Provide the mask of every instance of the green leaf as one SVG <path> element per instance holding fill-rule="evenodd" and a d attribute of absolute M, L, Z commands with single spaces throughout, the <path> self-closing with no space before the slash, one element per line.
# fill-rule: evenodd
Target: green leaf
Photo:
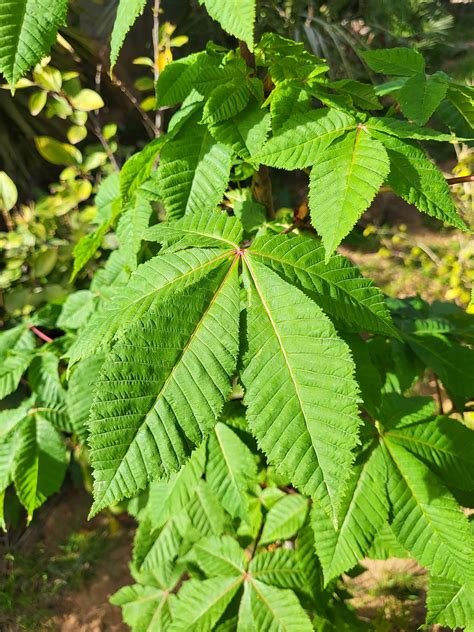
<path fill-rule="evenodd" d="M 390 440 L 401 445 L 413 453 L 438 474 L 445 484 L 464 490 L 474 490 L 474 474 L 472 466 L 474 459 L 474 431 L 468 428 L 456 420 L 446 417 L 439 417 L 434 420 L 415 423 L 402 428 L 396 428 L 386 433 Z"/>
<path fill-rule="evenodd" d="M 326 262 L 344 237 L 348 234 L 362 214 L 369 206 L 389 172 L 389 160 L 382 143 L 370 136 L 362 126 L 347 134 L 345 138 L 319 153 L 319 162 L 311 170 L 309 202 L 311 211 L 311 221 L 321 236 L 326 252 Z"/>
<path fill-rule="evenodd" d="M 369 131 L 374 130 L 397 137 L 397 138 L 444 142 L 453 142 L 457 139 L 451 134 L 443 133 L 433 129 L 419 126 L 400 119 L 396 119 L 388 117 L 378 118 L 373 117 L 363 124 Z"/>
<path fill-rule="evenodd" d="M 105 357 L 101 353 L 87 358 L 76 365 L 73 369 L 68 381 L 68 388 L 66 394 L 66 400 L 67 410 L 72 430 L 83 442 L 87 435 L 87 430 L 86 425 L 93 399 L 93 394 Z"/>
<path fill-rule="evenodd" d="M 275 133 L 286 124 L 289 118 L 297 113 L 302 114 L 308 114 L 311 110 L 311 97 L 309 93 L 301 87 L 288 82 L 284 82 L 276 86 L 271 95 L 270 107 L 272 128 Z"/>
<path fill-rule="evenodd" d="M 31 389 L 37 397 L 37 405 L 41 407 L 42 411 L 42 417 L 52 422 L 57 429 L 70 432 L 71 428 L 67 411 L 66 400 L 66 392 L 62 386 L 59 375 L 59 359 L 53 352 L 45 351 L 34 358 L 29 368 L 28 375 L 29 384 Z"/>
<path fill-rule="evenodd" d="M 178 601 L 175 608 L 173 622 L 169 628 L 169 632 L 206 632 L 213 629 L 244 580 L 242 576 L 232 577 L 217 577 L 201 581 L 193 579 L 184 583 L 178 595 Z"/>
<path fill-rule="evenodd" d="M 246 490 L 250 481 L 256 477 L 257 473 L 255 460 L 249 449 L 234 432 L 223 423 L 217 423 L 208 440 L 208 453 L 206 469 L 206 480 L 217 496 L 225 510 L 233 517 L 239 517 L 245 520 L 248 515 L 248 502 Z"/>
<path fill-rule="evenodd" d="M 246 108 L 241 112 L 227 120 L 214 124 L 209 127 L 209 131 L 216 141 L 227 145 L 244 160 L 251 160 L 254 155 L 259 151 L 266 140 L 270 128 L 271 118 L 269 113 L 263 108 L 256 101 L 252 99 Z"/>
<path fill-rule="evenodd" d="M 190 524 L 189 517 L 185 511 L 181 511 L 168 518 L 165 522 L 156 528 L 148 515 L 140 523 L 134 540 L 133 561 L 134 566 L 139 572 L 161 570 L 170 562 L 174 560 L 178 554 L 184 535 L 188 529 Z"/>
<path fill-rule="evenodd" d="M 187 509 L 192 525 L 200 535 L 208 536 L 209 535 L 220 535 L 223 533 L 226 521 L 226 517 L 223 508 L 218 499 L 206 481 L 200 480 L 195 490 L 195 493 Z"/>
<path fill-rule="evenodd" d="M 158 176 L 160 184 L 160 190 L 169 218 L 177 218 L 187 213 L 210 211 L 215 210 L 222 198 L 228 183 L 231 165 L 232 152 L 228 146 L 215 141 L 205 127 L 197 124 L 198 120 L 195 115 L 186 122 L 178 136 L 166 144 L 162 150 Z"/>
<path fill-rule="evenodd" d="M 109 345 L 148 311 L 152 311 L 159 303 L 171 294 L 178 292 L 199 281 L 212 271 L 226 264 L 231 253 L 215 249 L 190 249 L 184 251 L 167 254 L 152 259 L 138 267 L 125 288 L 120 288 L 110 301 L 104 303 L 82 332 L 81 335 L 68 351 L 71 366 L 81 359 L 93 355 L 101 349 L 107 349 Z"/>
<path fill-rule="evenodd" d="M 160 74 L 156 87 L 157 101 L 156 107 L 173 106 L 184 101 L 194 88 L 195 82 L 202 73 L 207 71 L 210 67 L 214 68 L 218 67 L 219 61 L 208 56 L 205 52 L 192 54 L 168 64 Z M 219 72 L 219 78 L 222 78 Z"/>
<path fill-rule="evenodd" d="M 447 93 L 447 97 L 458 113 L 467 123 L 470 129 L 474 128 L 474 106 L 472 93 L 468 93 L 468 86 L 459 86 L 450 84 Z"/>
<path fill-rule="evenodd" d="M 199 0 L 200 4 L 204 4 L 210 16 L 215 20 L 219 22 L 223 29 L 235 37 L 244 41 L 248 46 L 250 50 L 253 50 L 254 42 L 254 37 L 253 33 L 256 14 L 256 0 L 227 0 L 224 4 L 219 0 Z"/>
<path fill-rule="evenodd" d="M 244 572 L 246 565 L 246 558 L 244 552 L 236 540 L 229 536 L 223 536 L 219 538 L 214 536 L 201 539 L 194 547 L 197 563 L 208 577 L 238 576 Z"/>
<path fill-rule="evenodd" d="M 345 132 L 355 127 L 355 120 L 349 115 L 339 110 L 322 108 L 305 113 L 296 112 L 289 117 L 285 125 L 279 130 L 273 136 L 254 157 L 256 161 L 271 166 L 288 170 L 301 169 L 313 165 L 319 158 L 324 149 Z"/>
<path fill-rule="evenodd" d="M 339 91 L 350 95 L 355 105 L 363 109 L 370 110 L 376 110 L 383 109 L 382 105 L 379 101 L 375 92 L 373 85 L 364 83 L 351 79 L 346 79 L 330 83 L 329 87 L 333 88 Z"/>
<path fill-rule="evenodd" d="M 82 154 L 77 148 L 72 145 L 60 142 L 50 137 L 43 136 L 35 138 L 35 143 L 38 150 L 42 157 L 52 164 L 61 166 L 66 165 L 80 165 L 82 162 Z"/>
<path fill-rule="evenodd" d="M 420 336 L 410 336 L 408 340 L 410 346 L 416 354 L 427 366 L 431 368 L 442 381 L 448 391 L 453 394 L 467 399 L 471 398 L 474 391 L 474 376 L 472 369 L 474 358 L 474 349 L 455 343 L 444 337 L 438 336 Z"/>
<path fill-rule="evenodd" d="M 253 578 L 264 583 L 280 588 L 286 588 L 303 591 L 307 590 L 307 579 L 302 569 L 299 564 L 295 551 L 283 548 L 279 548 L 271 552 L 266 551 L 258 554 L 252 560 L 249 566 L 249 572 Z M 314 548 L 312 554 L 314 558 Z"/>
<path fill-rule="evenodd" d="M 429 161 L 424 151 L 412 142 L 400 140 L 394 137 L 383 134 L 377 134 L 377 138 L 381 140 L 385 146 L 390 160 L 390 172 L 387 178 L 387 182 L 394 191 L 398 195 L 410 204 L 416 206 L 419 210 L 459 228 L 465 230 L 466 226 L 458 214 L 454 203 L 450 195 L 449 188 L 442 174 L 436 166 Z"/>
<path fill-rule="evenodd" d="M 349 570 L 365 557 L 376 534 L 386 521 L 389 513 L 389 506 L 385 488 L 387 475 L 384 457 L 381 447 L 376 447 L 366 458 L 355 466 L 345 493 L 341 509 L 340 525 L 335 529 L 327 515 L 316 503 L 313 507 L 312 514 L 313 531 L 317 534 L 315 540 L 316 551 L 321 562 L 326 584 L 332 579 Z"/>
<path fill-rule="evenodd" d="M 285 540 L 294 537 L 305 521 L 308 508 L 308 500 L 299 494 L 288 494 L 272 506 L 267 515 L 261 538 L 261 543 L 263 544 L 280 540 Z"/>
<path fill-rule="evenodd" d="M 68 455 L 62 440 L 52 425 L 38 414 L 31 414 L 22 422 L 18 435 L 19 446 L 15 457 L 14 480 L 15 488 L 21 503 L 26 509 L 30 519 L 37 508 L 41 506 L 48 497 L 60 489 L 65 474 L 68 461 Z"/>
<path fill-rule="evenodd" d="M 25 75 L 28 70 L 48 54 L 50 48 L 56 39 L 57 31 L 60 26 L 65 23 L 68 4 L 66 0 L 52 0 L 47 2 L 43 0 L 16 0 L 12 2 L 0 2 L 0 28 L 2 40 L 2 45 L 0 49 L 0 70 L 4 75 L 13 92 L 17 81 Z"/>
<path fill-rule="evenodd" d="M 224 276 L 219 275 L 148 312 L 129 329 L 115 346 L 105 363 L 91 413 L 90 432 L 91 459 L 94 469 L 94 513 L 111 503 L 136 493 L 152 480 L 177 470 L 184 464 L 193 444 L 198 446 L 214 425 L 230 389 L 230 378 L 235 369 L 238 350 L 239 293 L 237 267 L 234 262 Z"/>
<path fill-rule="evenodd" d="M 132 155 L 124 164 L 120 172 L 120 194 L 123 202 L 127 202 L 133 194 L 140 186 L 144 182 L 150 177 L 155 161 L 162 148 L 168 139 L 166 135 L 162 135 L 149 143 L 140 151 Z"/>
<path fill-rule="evenodd" d="M 328 513 L 336 517 L 353 458 L 352 451 L 357 443 L 358 420 L 357 415 L 358 392 L 353 376 L 354 366 L 347 347 L 337 336 L 333 326 L 317 305 L 296 288 L 288 284 L 262 264 L 245 259 L 251 276 L 246 280 L 249 295 L 248 318 L 248 350 L 245 357 L 242 378 L 245 388 L 245 399 L 249 426 L 269 460 L 291 479 L 294 485 L 323 504 Z"/>
<path fill-rule="evenodd" d="M 396 557 L 404 559 L 410 557 L 410 556 L 406 549 L 401 546 L 394 533 L 392 528 L 387 522 L 377 533 L 367 554 L 368 559 L 381 560 L 385 560 L 392 557 Z"/>
<path fill-rule="evenodd" d="M 196 491 L 205 469 L 206 451 L 205 443 L 200 445 L 192 454 L 184 466 L 176 473 L 171 475 L 167 482 L 157 481 L 151 484 L 148 489 L 148 499 L 146 511 L 154 526 L 160 527 L 170 518 L 185 509 L 195 497 Z"/>
<path fill-rule="evenodd" d="M 167 632 L 171 623 L 172 604 L 178 598 L 167 590 L 166 591 L 156 586 L 135 584 L 136 585 L 124 586 L 111 597 L 110 601 L 113 605 L 121 607 L 123 619 L 130 627 L 133 632 Z"/>
<path fill-rule="evenodd" d="M 8 395 L 16 390 L 20 382 L 22 376 L 30 364 L 34 356 L 35 345 L 35 338 L 31 331 L 23 326 L 2 332 L 0 339 L 0 399 L 4 398 Z"/>
<path fill-rule="evenodd" d="M 172 252 L 193 246 L 204 248 L 211 248 L 238 249 L 243 236 L 243 230 L 240 221 L 235 217 L 230 216 L 225 212 L 210 211 L 197 214 L 189 215 L 177 221 L 160 223 L 148 229 L 145 234 L 145 239 L 149 241 L 156 241 L 162 244 L 167 251 Z"/>
<path fill-rule="evenodd" d="M 275 588 L 257 580 L 252 579 L 250 597 L 252 613 L 256 632 L 280 632 L 286 630 L 290 630 L 293 632 L 311 632 L 313 627 L 308 616 L 301 606 L 297 598 L 292 591 Z"/>
<path fill-rule="evenodd" d="M 333 255 L 326 264 L 324 257 L 324 248 L 318 240 L 301 235 L 289 234 L 257 237 L 248 251 L 248 255 L 258 259 L 270 267 L 292 285 L 296 285 L 307 291 L 313 300 L 329 314 L 341 320 L 352 328 L 363 329 L 383 334 L 396 335 L 391 322 L 391 318 L 380 290 L 374 286 L 372 281 L 361 276 L 359 271 L 345 256 Z"/>
<path fill-rule="evenodd" d="M 120 0 L 118 6 L 111 37 L 110 52 L 110 62 L 111 70 L 115 66 L 126 35 L 132 27 L 136 20 L 143 12 L 146 5 L 146 0 Z"/>
<path fill-rule="evenodd" d="M 417 50 L 406 48 L 391 48 L 387 49 L 373 50 L 359 52 L 359 54 L 373 71 L 389 75 L 410 76 L 424 72 L 425 64 L 423 57 Z"/>
<path fill-rule="evenodd" d="M 120 245 L 120 249 L 124 264 L 131 271 L 135 271 L 138 264 L 138 256 L 152 213 L 152 207 L 150 203 L 140 190 L 138 190 L 132 202 L 124 208 L 117 226 L 116 235 Z"/>
<path fill-rule="evenodd" d="M 229 119 L 233 117 L 244 110 L 248 103 L 250 98 L 250 92 L 248 84 L 244 78 L 237 78 L 215 88 L 211 93 L 205 104 L 203 112 L 203 123 L 210 125 Z"/>
<path fill-rule="evenodd" d="M 409 78 L 402 87 L 399 93 L 398 98 L 402 112 L 408 118 L 421 125 L 427 122 L 446 95 L 447 87 L 447 83 L 434 76 L 426 77 L 424 73 L 420 73 Z"/>
<path fill-rule="evenodd" d="M 471 625 L 474 620 L 474 588 L 442 577 L 431 576 L 429 586 L 427 597 L 427 611 L 426 624 L 437 624 L 454 629 L 460 628 L 464 629 Z"/>
<path fill-rule="evenodd" d="M 386 437 L 385 442 L 390 456 L 388 478 L 388 492 L 393 514 L 392 527 L 397 538 L 400 542 L 422 566 L 428 567 L 432 575 L 440 575 L 462 583 L 474 581 L 474 570 L 472 564 L 474 552 L 473 540 L 467 519 L 451 495 L 433 473 L 420 461 L 403 447 Z"/>
<path fill-rule="evenodd" d="M 94 312 L 97 299 L 96 293 L 87 290 L 79 290 L 68 295 L 62 307 L 61 313 L 57 322 L 57 327 L 64 329 L 77 329 L 83 326 Z"/>

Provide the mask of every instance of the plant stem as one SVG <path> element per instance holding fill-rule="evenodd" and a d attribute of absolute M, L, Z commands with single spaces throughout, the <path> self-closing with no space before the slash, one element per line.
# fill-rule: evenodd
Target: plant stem
<path fill-rule="evenodd" d="M 260 540 L 263 532 L 265 522 L 262 520 L 259 530 L 250 553 L 250 560 L 254 558 Z"/>
<path fill-rule="evenodd" d="M 89 118 L 92 124 L 90 127 L 93 132 L 101 144 L 111 163 L 115 171 L 119 172 L 120 168 L 114 155 L 108 142 L 103 135 L 100 127 L 99 120 L 96 114 L 89 112 Z"/>
<path fill-rule="evenodd" d="M 273 199 L 272 186 L 269 169 L 266 165 L 260 165 L 259 169 L 253 174 L 252 183 L 252 193 L 256 200 L 265 207 L 267 211 L 267 215 L 269 219 L 274 219 L 275 215 Z"/>
<path fill-rule="evenodd" d="M 53 342 L 53 339 L 48 336 L 36 327 L 32 325 L 29 325 L 29 329 L 35 334 L 42 340 L 45 342 L 49 343 Z"/>
<path fill-rule="evenodd" d="M 434 378 L 436 389 L 438 401 L 439 411 L 441 415 L 444 415 L 444 410 L 443 406 L 442 395 L 440 385 L 438 378 L 436 374 L 434 374 Z"/>
<path fill-rule="evenodd" d="M 153 22 L 152 37 L 154 56 L 154 61 L 153 65 L 154 73 L 154 79 L 155 87 L 160 75 L 159 64 L 159 26 L 160 0 L 154 0 L 153 10 Z M 159 136 L 161 132 L 162 122 L 162 117 L 160 109 L 157 109 L 155 113 L 155 136 Z"/>
<path fill-rule="evenodd" d="M 447 177 L 446 181 L 448 185 L 454 185 L 459 183 L 463 183 L 474 182 L 474 175 L 467 175 L 469 176 L 464 176 L 448 178 Z"/>

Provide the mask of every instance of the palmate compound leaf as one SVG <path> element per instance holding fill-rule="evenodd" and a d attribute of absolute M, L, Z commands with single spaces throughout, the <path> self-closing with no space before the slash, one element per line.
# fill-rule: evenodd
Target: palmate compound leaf
<path fill-rule="evenodd" d="M 171 623 L 171 617 L 172 607 L 177 598 L 173 593 L 158 586 L 136 584 L 123 587 L 110 598 L 111 604 L 122 607 L 122 615 L 124 620 L 130 627 L 133 632 L 167 632 Z"/>
<path fill-rule="evenodd" d="M 289 170 L 305 168 L 314 164 L 324 149 L 345 132 L 355 128 L 355 121 L 353 117 L 339 110 L 322 108 L 305 113 L 297 112 L 290 116 L 283 127 L 279 130 L 273 136 L 254 157 L 256 161 L 271 166 Z"/>
<path fill-rule="evenodd" d="M 205 213 L 198 213 L 186 216 L 174 222 L 164 222 L 151 227 L 146 231 L 145 239 L 149 241 L 157 241 L 169 252 L 183 249 L 192 246 L 203 248 L 211 248 L 238 249 L 243 235 L 242 223 L 235 217 L 229 216 L 226 212 L 216 211 L 212 211 Z"/>
<path fill-rule="evenodd" d="M 393 516 L 391 526 L 398 540 L 420 564 L 427 567 L 432 575 L 443 577 L 464 584 L 474 585 L 474 568 L 472 562 L 474 554 L 474 543 L 467 518 L 443 484 L 429 468 L 406 449 L 386 435 L 384 441 L 390 457 L 387 461 L 388 467 L 388 481 L 387 488 Z"/>
<path fill-rule="evenodd" d="M 250 252 L 246 257 L 246 282 L 248 293 L 248 348 L 244 361 L 243 379 L 249 426 L 267 457 L 304 492 L 320 501 L 329 515 L 336 521 L 344 489 L 353 459 L 352 451 L 358 443 L 357 433 L 359 422 L 357 415 L 358 389 L 353 377 L 354 365 L 347 346 L 336 334 L 333 326 L 317 305 L 296 288 L 283 281 L 277 274 L 251 258 Z"/>
<path fill-rule="evenodd" d="M 312 525 L 316 535 L 315 540 L 316 550 L 322 566 L 326 585 L 332 579 L 356 565 L 367 553 L 376 534 L 386 521 L 389 513 L 389 506 L 385 488 L 387 475 L 386 466 L 381 446 L 376 446 L 372 451 L 361 456 L 360 462 L 356 462 L 355 468 L 345 493 L 341 508 L 340 525 L 336 530 L 327 515 L 316 502 L 312 507 Z"/>
<path fill-rule="evenodd" d="M 232 150 L 228 146 L 218 142 L 213 138 L 205 126 L 199 124 L 200 112 L 190 118 L 184 125 L 178 137 L 171 140 L 163 147 L 158 174 L 160 192 L 169 217 L 176 219 L 187 213 L 202 212 L 215 209 L 222 198 L 228 183 L 231 165 Z"/>
<path fill-rule="evenodd" d="M 387 184 L 392 188 L 394 192 L 407 202 L 416 206 L 419 210 L 448 223 L 462 230 L 466 230 L 466 225 L 458 214 L 445 179 L 437 167 L 429 161 L 424 151 L 414 141 L 402 140 L 390 135 L 371 130 L 372 134 L 378 138 L 385 146 L 390 162 L 390 172 L 387 178 Z"/>
<path fill-rule="evenodd" d="M 180 469 L 187 459 L 193 446 L 199 445 L 214 425 L 230 389 L 230 379 L 236 367 L 238 349 L 239 307 L 238 261 L 236 257 L 227 268 L 149 311 L 124 333 L 105 362 L 89 421 L 91 454 L 95 480 L 93 513 L 117 500 L 134 495 L 152 480 Z"/>
<path fill-rule="evenodd" d="M 381 142 L 374 138 L 362 127 L 350 132 L 342 139 L 319 153 L 318 160 L 311 172 L 310 183 L 309 203 L 311 211 L 311 222 L 321 236 L 326 252 L 326 262 L 344 237 L 348 234 L 362 214 L 369 206 L 389 172 L 390 166 L 387 154 Z"/>
<path fill-rule="evenodd" d="M 223 576 L 207 579 L 203 581 L 192 579 L 184 583 L 179 593 L 172 623 L 169 627 L 169 632 L 207 632 L 213 629 L 243 582 L 243 575 Z"/>
<path fill-rule="evenodd" d="M 82 359 L 96 354 L 99 350 L 108 348 L 112 342 L 144 315 L 172 294 L 182 290 L 202 279 L 216 269 L 226 265 L 232 252 L 215 249 L 196 248 L 156 257 L 141 265 L 131 277 L 127 285 L 116 293 L 111 300 L 104 303 L 81 333 L 81 335 L 68 351 L 71 366 Z"/>
<path fill-rule="evenodd" d="M 12 89 L 20 78 L 34 65 L 40 61 L 49 51 L 56 38 L 58 27 L 64 23 L 68 5 L 67 0 L 11 0 L 0 3 L 0 37 L 1 41 L 0 54 L 0 69 Z"/>
<path fill-rule="evenodd" d="M 351 327 L 388 335 L 396 335 L 389 312 L 380 290 L 374 286 L 372 281 L 361 276 L 360 272 L 347 258 L 337 255 L 332 256 L 326 264 L 324 260 L 324 248 L 318 240 L 300 235 L 283 235 L 265 236 L 255 239 L 249 250 L 252 258 L 256 258 L 270 267 L 291 284 L 299 286 L 309 293 L 312 299 L 330 315 L 339 319 Z"/>

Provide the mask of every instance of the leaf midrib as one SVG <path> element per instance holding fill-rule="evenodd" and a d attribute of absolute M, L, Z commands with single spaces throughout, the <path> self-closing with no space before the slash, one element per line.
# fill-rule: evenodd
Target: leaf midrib
<path fill-rule="evenodd" d="M 269 307 L 259 286 L 256 279 L 255 274 L 245 253 L 242 258 L 243 258 L 249 271 L 258 294 L 279 344 L 282 353 L 296 393 L 303 418 L 305 423 L 306 431 L 309 436 L 315 454 L 318 455 L 318 452 L 313 442 L 313 437 L 309 430 L 307 417 L 306 413 L 296 379 L 295 377 L 279 332 L 273 319 Z M 324 476 L 322 476 L 323 483 L 331 500 L 331 504 L 334 510 L 335 507 L 333 499 L 332 493 L 329 489 Z M 320 466 L 318 458 L 318 465 Z"/>
<path fill-rule="evenodd" d="M 156 397 L 153 404 L 145 415 L 143 420 L 130 440 L 128 447 L 113 475 L 101 495 L 101 501 L 93 503 L 98 505 L 93 514 L 94 506 L 91 511 L 91 516 L 98 512 L 102 506 L 102 502 L 117 474 L 121 466 L 125 461 L 139 433 L 147 423 L 147 419 L 151 410 L 155 408 L 156 404 L 162 396 L 164 392 L 173 378 L 176 370 L 198 331 L 212 306 L 213 306 L 216 300 L 231 274 L 239 258 L 236 254 L 223 280 L 219 285 L 188 339 Z"/>

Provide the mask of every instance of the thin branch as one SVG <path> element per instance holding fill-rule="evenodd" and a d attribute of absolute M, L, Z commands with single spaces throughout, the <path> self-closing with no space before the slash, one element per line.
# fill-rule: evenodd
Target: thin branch
<path fill-rule="evenodd" d="M 155 87 L 160 74 L 159 61 L 159 57 L 160 53 L 159 48 L 159 30 L 160 26 L 159 22 L 160 4 L 160 0 L 154 0 L 153 10 L 153 22 L 152 37 L 154 56 L 154 62 L 153 66 L 154 72 L 154 79 Z M 161 110 L 158 108 L 155 113 L 155 135 L 157 136 L 161 134 L 162 120 Z"/>
<path fill-rule="evenodd" d="M 108 142 L 103 135 L 100 126 L 98 117 L 93 113 L 89 111 L 89 118 L 92 124 L 89 126 L 101 144 L 110 161 L 113 166 L 115 171 L 120 171 L 120 168 L 114 155 Z"/>
<path fill-rule="evenodd" d="M 48 336 L 36 327 L 32 325 L 28 325 L 29 329 L 42 340 L 45 342 L 49 343 L 53 342 L 53 339 Z"/>
<path fill-rule="evenodd" d="M 150 137 L 157 136 L 158 132 L 154 124 L 140 106 L 140 105 L 136 97 L 130 91 L 124 83 L 114 75 L 110 77 L 111 84 L 118 87 L 137 111 L 140 115 Z"/>
<path fill-rule="evenodd" d="M 474 182 L 474 175 L 468 175 L 466 176 L 454 177 L 445 179 L 448 185 L 453 185 L 457 184 L 464 183 Z M 379 193 L 394 193 L 393 189 L 388 186 L 384 186 L 379 189 Z"/>
<path fill-rule="evenodd" d="M 467 176 L 461 176 L 457 177 L 447 178 L 446 181 L 448 185 L 453 185 L 457 184 L 462 183 L 474 182 L 474 175 L 469 175 Z"/>
<path fill-rule="evenodd" d="M 265 522 L 266 521 L 262 520 L 260 527 L 252 548 L 250 552 L 250 561 L 254 557 L 259 544 L 260 540 L 262 536 Z"/>
<path fill-rule="evenodd" d="M 442 396 L 439 380 L 437 375 L 433 373 L 435 384 L 438 401 L 439 411 L 440 415 L 444 415 L 444 410 Z"/>

